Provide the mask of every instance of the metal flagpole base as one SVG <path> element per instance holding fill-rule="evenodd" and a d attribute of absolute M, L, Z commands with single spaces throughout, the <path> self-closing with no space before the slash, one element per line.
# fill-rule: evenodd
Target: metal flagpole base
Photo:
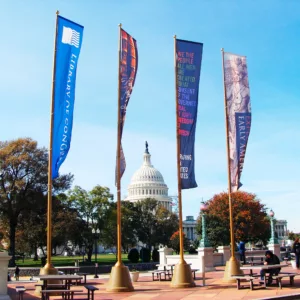
<path fill-rule="evenodd" d="M 112 268 L 109 281 L 106 290 L 110 292 L 129 292 L 134 290 L 131 280 L 129 270 L 123 263 L 118 263 L 118 261 L 114 267 L 112 267 Z"/>
<path fill-rule="evenodd" d="M 58 270 L 54 268 L 55 267 L 51 264 L 46 263 L 46 265 L 42 268 L 40 270 L 40 275 L 56 275 L 58 274 Z"/>
<path fill-rule="evenodd" d="M 176 265 L 175 266 L 172 279 L 171 286 L 171 287 L 176 288 L 182 288 L 195 287 L 195 282 L 194 282 L 190 266 L 184 260 L 182 261 L 181 261 Z"/>
<path fill-rule="evenodd" d="M 56 275 L 58 274 L 58 270 L 54 268 L 55 267 L 51 264 L 49 264 L 47 263 L 44 267 L 40 269 L 40 271 L 39 275 Z M 34 294 L 39 295 L 41 295 L 41 286 L 36 286 L 36 288 Z M 61 283 L 61 281 L 57 280 L 51 280 L 51 283 L 55 284 L 56 283 Z M 39 284 L 43 284 L 43 283 L 40 279 L 38 283 Z"/>
<path fill-rule="evenodd" d="M 234 275 L 242 275 L 244 274 L 242 270 L 240 268 L 240 264 L 238 260 L 237 261 L 235 257 L 231 257 L 226 263 L 225 271 L 224 272 L 224 276 L 222 281 L 228 283 L 234 283 L 237 281 L 230 276 Z"/>

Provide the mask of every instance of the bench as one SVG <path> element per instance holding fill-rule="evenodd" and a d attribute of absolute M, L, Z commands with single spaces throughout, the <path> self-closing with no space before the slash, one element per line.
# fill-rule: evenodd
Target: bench
<path fill-rule="evenodd" d="M 77 273 L 77 275 L 82 276 L 84 276 L 84 284 L 86 284 L 86 278 L 88 274 L 89 276 L 89 273 Z M 80 282 L 81 284 L 81 279 Z"/>
<path fill-rule="evenodd" d="M 196 272 L 200 270 L 198 269 L 191 269 L 191 271 L 193 275 L 193 278 L 195 281 L 196 277 Z"/>
<path fill-rule="evenodd" d="M 276 282 L 280 288 L 281 290 L 282 288 L 282 281 L 281 283 L 282 278 L 289 277 L 290 281 L 290 285 L 293 286 L 294 284 L 294 277 L 299 274 L 295 273 L 286 273 L 282 272 L 277 275 L 273 275 L 272 278 L 277 280 L 276 281 Z"/>
<path fill-rule="evenodd" d="M 23 286 L 16 286 L 16 291 L 18 295 L 18 299 L 21 300 L 23 300 L 23 296 L 25 291 L 26 291 L 26 288 Z"/>
<path fill-rule="evenodd" d="M 84 286 L 88 291 L 88 300 L 94 300 L 94 293 L 97 289 L 98 290 L 100 289 L 92 285 L 86 285 Z"/>
<path fill-rule="evenodd" d="M 250 285 L 250 289 L 253 290 L 254 283 L 252 282 L 260 276 L 256 275 L 232 275 L 231 277 L 237 280 L 237 289 L 239 290 L 241 287 L 241 281 L 249 281 Z"/>
<path fill-rule="evenodd" d="M 167 275 L 169 280 L 170 278 L 171 280 L 171 270 L 156 270 L 152 271 L 148 271 L 152 273 L 152 280 L 155 281 L 167 280 Z M 162 275 L 164 275 L 164 279 L 162 279 Z"/>
<path fill-rule="evenodd" d="M 82 294 L 83 292 L 83 290 L 79 290 L 57 289 L 52 289 L 48 290 L 49 289 L 45 290 L 41 290 L 42 298 L 42 299 L 46 299 L 46 300 L 50 298 L 51 294 L 55 294 L 52 296 L 57 296 L 57 294 L 61 294 L 64 299 L 74 299 L 74 295 L 77 294 Z"/>

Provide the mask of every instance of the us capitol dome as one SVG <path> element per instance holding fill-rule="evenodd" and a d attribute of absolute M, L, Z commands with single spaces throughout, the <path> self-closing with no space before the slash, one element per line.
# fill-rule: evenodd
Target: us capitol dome
<path fill-rule="evenodd" d="M 141 167 L 135 172 L 128 187 L 128 196 L 123 200 L 134 202 L 148 198 L 152 198 L 157 200 L 161 205 L 170 211 L 172 211 L 172 198 L 168 196 L 168 188 L 164 181 L 162 174 L 151 164 L 151 156 L 148 149 L 148 144 L 146 141 L 146 148 L 143 157 L 143 163 Z"/>

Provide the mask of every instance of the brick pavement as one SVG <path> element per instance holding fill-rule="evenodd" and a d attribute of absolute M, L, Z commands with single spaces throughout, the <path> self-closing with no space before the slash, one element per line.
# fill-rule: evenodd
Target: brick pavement
<path fill-rule="evenodd" d="M 255 289 L 251 291 L 248 283 L 244 283 L 245 289 L 237 290 L 235 284 L 226 284 L 222 282 L 224 268 L 220 267 L 214 272 L 210 272 L 206 273 L 206 286 L 202 286 L 202 278 L 197 273 L 196 288 L 178 289 L 170 288 L 170 281 L 153 282 L 149 273 L 141 273 L 138 282 L 134 283 L 135 291 L 127 293 L 112 293 L 106 291 L 106 285 L 108 281 L 108 275 L 101 275 L 99 279 L 94 279 L 92 275 L 88 276 L 88 284 L 97 286 L 100 290 L 95 292 L 95 300 L 137 300 L 141 299 L 150 300 L 169 300 L 167 299 L 178 300 L 211 299 L 240 300 L 257 299 L 267 297 L 272 297 L 280 295 L 300 294 L 300 273 L 295 279 L 295 287 L 290 287 L 288 279 L 283 279 L 283 288 L 280 290 L 277 286 L 273 285 L 265 289 L 259 285 L 255 285 Z M 34 283 L 24 283 L 20 282 L 16 285 L 24 285 L 27 289 L 23 300 L 36 299 L 40 298 L 34 294 Z M 8 289 L 12 300 L 16 299 L 15 288 L 16 284 L 9 284 Z M 285 272 L 296 272 L 291 267 L 285 269 Z M 78 295 L 74 299 L 85 299 Z M 51 297 L 51 299 L 61 299 L 61 297 Z"/>

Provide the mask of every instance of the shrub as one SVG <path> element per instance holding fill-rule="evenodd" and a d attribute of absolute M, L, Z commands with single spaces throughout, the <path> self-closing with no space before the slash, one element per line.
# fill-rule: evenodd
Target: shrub
<path fill-rule="evenodd" d="M 137 263 L 139 260 L 140 256 L 138 250 L 136 248 L 132 248 L 129 252 L 128 256 L 128 260 L 132 263 Z"/>
<path fill-rule="evenodd" d="M 154 249 L 152 252 L 152 261 L 155 262 L 159 262 L 159 253 L 157 249 Z"/>
<path fill-rule="evenodd" d="M 151 253 L 149 249 L 147 248 L 142 248 L 140 251 L 140 257 L 143 263 L 144 262 L 150 262 L 151 256 L 150 258 L 151 254 Z"/>

